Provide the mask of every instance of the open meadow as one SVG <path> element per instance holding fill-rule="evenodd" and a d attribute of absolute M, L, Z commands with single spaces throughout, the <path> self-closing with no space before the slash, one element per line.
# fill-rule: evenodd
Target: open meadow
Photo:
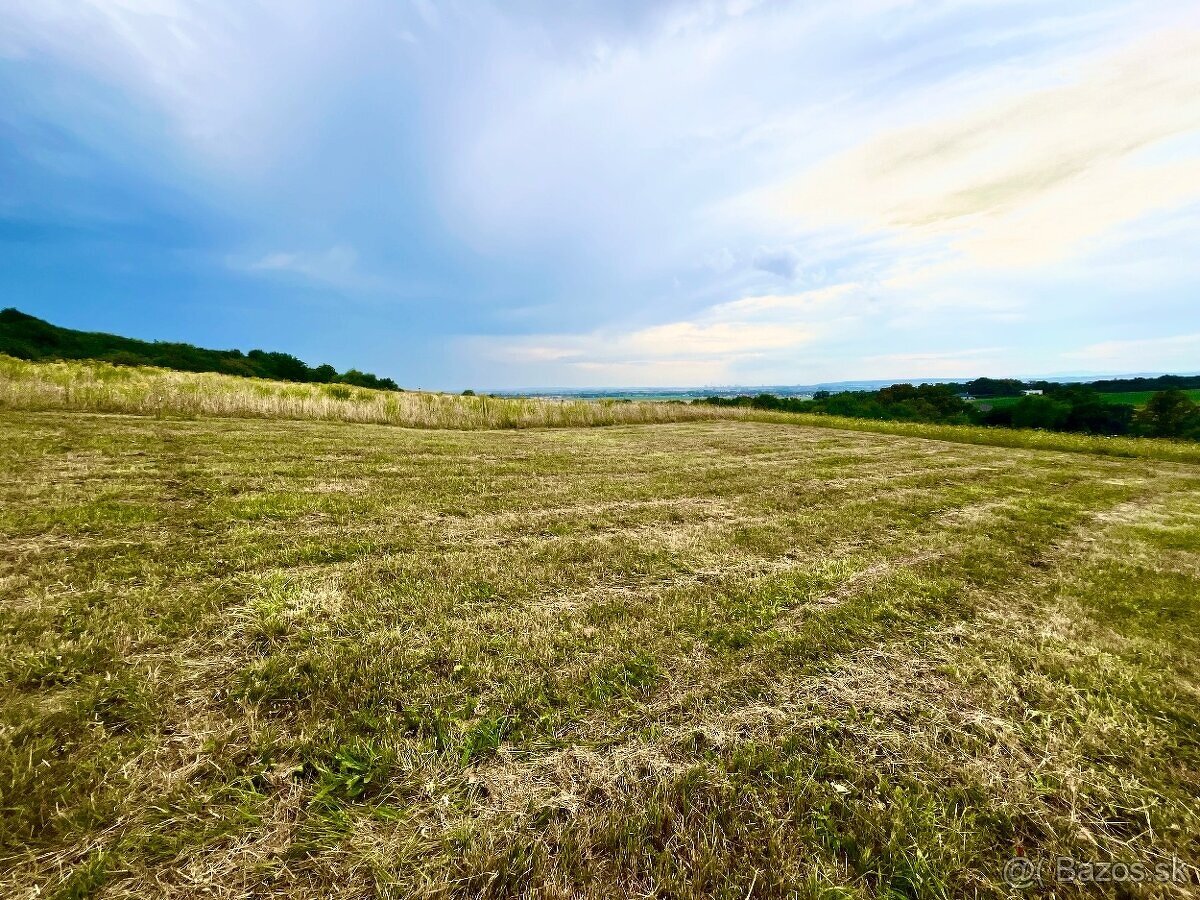
<path fill-rule="evenodd" d="M 423 430 L 341 422 L 159 417 L 12 409 L 0 413 L 0 896 L 251 897 L 274 891 L 297 897 L 1005 897 L 1002 864 L 1015 853 L 1194 867 L 1200 856 L 1200 468 L 1194 462 L 976 444 L 767 421 L 722 420 L 550 430 Z M 1130 887 L 1133 896 L 1189 896 L 1196 882 Z M 1056 896 L 1094 896 L 1095 886 L 1060 885 Z"/>

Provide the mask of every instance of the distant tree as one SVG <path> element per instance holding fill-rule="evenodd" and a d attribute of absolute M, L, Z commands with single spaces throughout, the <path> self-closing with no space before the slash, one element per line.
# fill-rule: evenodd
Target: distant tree
<path fill-rule="evenodd" d="M 304 362 L 289 354 L 278 352 L 270 352 L 259 350 L 253 350 L 246 356 L 254 361 L 266 377 L 281 380 L 304 382 L 310 380 L 310 371 Z"/>
<path fill-rule="evenodd" d="M 720 406 L 747 407 L 794 412 L 811 412 L 855 418 L 953 424 L 976 424 L 1112 435 L 1135 433 L 1200 440 L 1200 408 L 1178 390 L 1156 395 L 1145 409 L 1135 415 L 1133 405 L 1110 402 L 1090 385 L 1039 381 L 1031 383 L 1046 394 L 1023 396 L 1013 404 L 970 403 L 961 396 L 965 384 L 894 384 L 876 391 L 816 392 L 810 400 L 764 393 L 754 396 L 713 396 L 694 401 Z M 1009 395 L 1024 384 L 1012 379 L 977 379 L 969 384 L 986 392 Z"/>
<path fill-rule="evenodd" d="M 971 395 L 977 397 L 991 397 L 1014 396 L 1019 395 L 1025 387 L 1024 382 L 1014 379 L 997 379 L 982 377 L 965 383 L 962 387 Z"/>
<path fill-rule="evenodd" d="M 876 396 L 881 403 L 888 404 L 902 402 L 913 399 L 918 396 L 918 389 L 911 384 L 905 383 L 900 383 L 883 388 L 876 392 Z"/>
<path fill-rule="evenodd" d="M 464 389 L 461 394 L 463 396 L 475 396 L 476 392 L 472 389 Z"/>
<path fill-rule="evenodd" d="M 1011 418 L 1012 426 L 1018 428 L 1029 428 L 1049 430 L 1063 430 L 1071 411 L 1071 405 L 1047 396 L 1034 395 L 1022 397 L 1011 409 Z"/>
<path fill-rule="evenodd" d="M 1128 405 L 1107 402 L 1097 391 L 1087 385 L 1071 385 L 1058 390 L 1051 396 L 1055 401 L 1068 403 L 1070 409 L 1063 427 L 1066 431 L 1099 434 L 1119 435 L 1129 432 L 1134 410 Z"/>
<path fill-rule="evenodd" d="M 311 380 L 320 383 L 331 383 L 337 380 L 338 374 L 336 370 L 332 365 L 326 364 L 322 364 L 313 369 L 311 375 Z"/>
<path fill-rule="evenodd" d="M 1163 391 L 1173 389 L 1183 390 L 1200 388 L 1200 375 L 1183 376 L 1175 375 L 1164 375 L 1153 377 L 1141 377 L 1126 379 L 1110 379 L 1097 381 L 1090 383 L 1096 390 L 1107 393 L 1118 392 Z"/>
<path fill-rule="evenodd" d="M 1139 433 L 1155 437 L 1190 437 L 1200 431 L 1200 413 L 1196 404 L 1192 401 L 1179 389 L 1170 389 L 1154 394 L 1142 409 L 1134 416 Z"/>

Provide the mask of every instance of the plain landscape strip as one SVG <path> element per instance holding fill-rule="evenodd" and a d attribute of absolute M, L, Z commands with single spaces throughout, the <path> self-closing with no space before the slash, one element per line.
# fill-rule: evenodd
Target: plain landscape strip
<path fill-rule="evenodd" d="M 769 422 L 1021 449 L 1087 453 L 1188 463 L 1200 462 L 1200 446 L 1194 442 L 1099 436 L 988 427 L 884 421 L 671 402 L 600 400 L 560 400 L 460 395 L 414 391 L 379 391 L 339 384 L 325 385 L 287 383 L 210 373 L 194 373 L 144 367 L 119 366 L 97 361 L 30 362 L 0 355 L 0 409 L 27 411 L 70 411 L 164 417 L 222 417 L 332 421 L 439 429 L 489 429 L 604 426 L 716 420 Z"/>

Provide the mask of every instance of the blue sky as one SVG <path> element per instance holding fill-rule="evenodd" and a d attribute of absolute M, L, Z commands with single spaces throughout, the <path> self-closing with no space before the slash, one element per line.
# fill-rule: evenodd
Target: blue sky
<path fill-rule="evenodd" d="M 1200 13 L 1194 3 L 840 0 L 836 2 L 446 2 L 390 0 L 0 0 L 0 302 L 75 327 L 224 347 L 263 347 L 392 376 L 406 386 L 431 388 L 804 383 L 839 379 L 1200 370 Z"/>

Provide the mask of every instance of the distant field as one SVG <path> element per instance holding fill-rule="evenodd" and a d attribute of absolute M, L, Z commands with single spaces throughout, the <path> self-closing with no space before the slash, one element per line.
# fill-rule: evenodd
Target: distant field
<path fill-rule="evenodd" d="M 1142 391 L 1140 392 L 1125 392 L 1103 393 L 1100 396 L 1110 403 L 1138 406 L 1143 406 L 1157 391 Z M 989 404 L 995 408 L 1002 408 L 1010 406 L 1018 402 L 1022 397 L 978 398 L 976 402 Z M 1195 402 L 1200 402 L 1200 390 L 1186 390 L 1182 392 Z"/>
<path fill-rule="evenodd" d="M 1006 897 L 1000 869 L 1011 854 L 1184 863 L 1193 879 L 1200 845 L 1200 465 L 948 442 L 947 435 L 987 441 L 986 429 L 927 429 L 933 440 L 769 421 L 717 421 L 552 430 L 434 431 L 337 422 L 145 417 L 60 411 L 0 414 L 0 896 L 343 897 Z M 1132 888 L 1131 895 L 1189 897 L 1194 884 Z M 1094 888 L 1066 885 L 1056 897 L 1095 897 Z"/>
<path fill-rule="evenodd" d="M 1003 408 L 1014 405 L 1022 398 L 1018 396 L 1010 397 L 988 397 L 976 398 L 974 402 L 977 404 L 982 404 L 990 406 L 994 408 Z"/>
<path fill-rule="evenodd" d="M 1100 395 L 1110 402 L 1138 406 L 1143 406 L 1157 392 L 1153 391 L 1106 393 Z M 1194 402 L 1200 402 L 1200 390 L 1190 389 L 1182 392 Z"/>

